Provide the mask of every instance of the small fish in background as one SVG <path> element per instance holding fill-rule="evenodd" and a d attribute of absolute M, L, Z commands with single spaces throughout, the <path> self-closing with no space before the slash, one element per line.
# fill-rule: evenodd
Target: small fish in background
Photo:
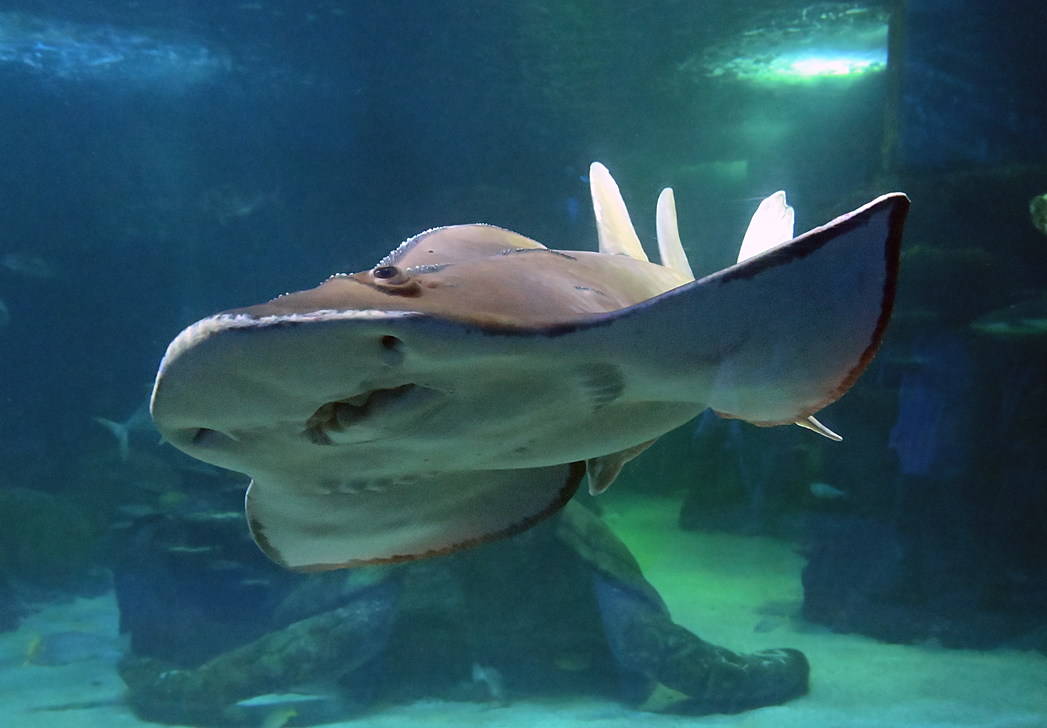
<path fill-rule="evenodd" d="M 246 579 L 243 579 L 238 582 L 239 586 L 244 587 L 250 587 L 267 588 L 272 585 L 272 580 L 267 578 L 250 578 Z"/>
<path fill-rule="evenodd" d="M 1043 336 L 1047 334 L 1047 293 L 1040 296 L 1022 301 L 976 318 L 970 325 L 971 329 L 979 334 L 993 336 L 1018 337 Z"/>
<path fill-rule="evenodd" d="M 25 658 L 22 664 L 23 667 L 28 666 L 34 663 L 36 656 L 39 652 L 43 644 L 43 635 L 39 634 L 35 634 L 28 643 L 25 654 Z"/>
<path fill-rule="evenodd" d="M 108 429 L 116 440 L 121 461 L 127 462 L 130 451 L 130 437 L 132 432 L 139 431 L 145 431 L 154 433 L 159 436 L 149 411 L 149 401 L 147 398 L 124 422 L 118 422 L 100 417 L 92 417 L 93 421 Z"/>
<path fill-rule="evenodd" d="M 205 213 L 224 225 L 234 220 L 249 217 L 262 207 L 276 203 L 279 198 L 279 190 L 268 191 L 245 189 L 232 184 L 224 184 L 207 191 L 204 195 L 200 205 Z"/>
<path fill-rule="evenodd" d="M 767 633 L 795 622 L 800 618 L 802 607 L 801 602 L 788 600 L 772 600 L 759 607 L 758 614 L 762 615 L 760 620 L 753 627 L 753 633 Z"/>
<path fill-rule="evenodd" d="M 103 698 L 95 700 L 76 701 L 47 705 L 30 707 L 26 709 L 26 712 L 52 712 L 77 711 L 88 710 L 107 707 L 117 707 L 126 705 L 123 695 L 111 698 Z"/>
<path fill-rule="evenodd" d="M 768 633 L 784 625 L 787 621 L 785 617 L 774 615 L 762 617 L 753 628 L 753 633 Z"/>
<path fill-rule="evenodd" d="M 809 490 L 812 496 L 821 500 L 830 501 L 838 501 L 850 498 L 849 494 L 827 483 L 821 482 L 810 483 Z"/>
<path fill-rule="evenodd" d="M 188 514 L 184 517 L 189 521 L 199 523 L 215 523 L 242 520 L 243 514 L 238 511 L 221 511 L 207 510 Z"/>
<path fill-rule="evenodd" d="M 319 693 L 274 693 L 256 696 L 237 702 L 226 709 L 223 716 L 227 721 L 239 725 L 256 725 L 260 728 L 282 728 L 288 724 L 311 725 L 331 723 L 346 716 L 346 706 L 340 699 L 324 691 Z"/>
<path fill-rule="evenodd" d="M 9 309 L 5 302 L 0 298 L 0 328 L 6 327 L 11 321 L 11 314 Z"/>
<path fill-rule="evenodd" d="M 28 278 L 43 279 L 51 279 L 56 277 L 56 273 L 48 263 L 38 256 L 26 253 L 12 252 L 0 256 L 0 266 L 14 273 Z"/>
<path fill-rule="evenodd" d="M 278 708 L 273 710 L 260 724 L 260 728 L 283 728 L 290 721 L 298 715 L 297 709 L 289 707 L 287 708 Z"/>
<path fill-rule="evenodd" d="M 66 631 L 35 636 L 27 648 L 25 660 L 23 666 L 41 666 L 54 667 L 95 660 L 104 660 L 114 664 L 125 654 L 127 646 L 125 638 L 118 636 L 79 631 Z"/>
<path fill-rule="evenodd" d="M 561 655 L 554 660 L 555 667 L 561 671 L 575 673 L 583 672 L 591 667 L 593 662 L 593 658 L 590 654 L 578 652 L 569 652 Z"/>
<path fill-rule="evenodd" d="M 486 666 L 474 661 L 472 665 L 472 681 L 485 686 L 491 699 L 500 702 L 505 700 L 504 680 L 500 672 L 495 668 L 491 666 Z"/>
<path fill-rule="evenodd" d="M 199 546 L 193 546 L 179 545 L 166 548 L 167 553 L 173 554 L 190 555 L 190 556 L 211 554 L 220 551 L 219 547 L 211 545 Z"/>

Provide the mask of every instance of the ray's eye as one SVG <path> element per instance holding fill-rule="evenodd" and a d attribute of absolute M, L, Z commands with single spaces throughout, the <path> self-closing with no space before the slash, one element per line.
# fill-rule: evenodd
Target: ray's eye
<path fill-rule="evenodd" d="M 375 278 L 387 283 L 395 283 L 399 279 L 406 280 L 406 276 L 397 266 L 381 266 L 373 269 L 372 274 Z"/>
<path fill-rule="evenodd" d="M 418 296 L 421 290 L 418 281 L 406 270 L 394 265 L 384 265 L 373 268 L 370 272 L 370 277 L 373 285 L 379 290 L 391 295 L 402 296 Z"/>

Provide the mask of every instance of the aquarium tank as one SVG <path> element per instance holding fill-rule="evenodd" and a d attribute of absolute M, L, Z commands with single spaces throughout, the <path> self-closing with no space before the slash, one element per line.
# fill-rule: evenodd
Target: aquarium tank
<path fill-rule="evenodd" d="M 11 0 L 0 10 L 0 717 L 10 726 L 454 726 L 1047 727 L 1047 45 L 1047 5 L 1013 0 L 869 0 L 865 2 L 512 0 L 383 2 L 335 0 Z"/>

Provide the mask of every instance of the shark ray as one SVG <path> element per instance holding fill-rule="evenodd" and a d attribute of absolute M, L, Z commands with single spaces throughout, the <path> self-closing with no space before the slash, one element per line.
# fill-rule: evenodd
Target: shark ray
<path fill-rule="evenodd" d="M 590 177 L 601 252 L 552 250 L 517 233 L 486 225 L 459 225 L 428 230 L 404 242 L 370 270 L 333 276 L 316 288 L 205 318 L 182 331 L 169 345 L 156 377 L 151 412 L 166 441 L 204 462 L 250 475 L 246 516 L 256 542 L 272 559 L 289 568 L 310 571 L 436 556 L 517 533 L 559 510 L 587 475 L 592 494 L 606 489 L 624 465 L 661 435 L 708 409 L 762 426 L 797 423 L 838 439 L 812 415 L 841 396 L 864 370 L 879 345 L 892 310 L 907 197 L 890 193 L 795 239 L 784 193 L 773 195 L 754 216 L 739 263 L 695 281 L 681 245 L 672 192 L 663 193 L 656 212 L 662 265 L 647 260 L 614 180 L 603 165 L 593 164 Z"/>

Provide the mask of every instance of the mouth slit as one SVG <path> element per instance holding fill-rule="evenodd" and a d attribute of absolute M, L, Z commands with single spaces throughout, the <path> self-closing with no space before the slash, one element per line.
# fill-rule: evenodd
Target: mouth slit
<path fill-rule="evenodd" d="M 342 432 L 372 417 L 376 412 L 393 404 L 410 394 L 417 387 L 412 382 L 392 388 L 377 389 L 348 398 L 323 404 L 317 410 L 306 422 L 305 434 L 314 443 L 323 445 L 334 444 L 328 434 Z M 393 339 L 398 343 L 395 337 L 386 337 Z"/>

